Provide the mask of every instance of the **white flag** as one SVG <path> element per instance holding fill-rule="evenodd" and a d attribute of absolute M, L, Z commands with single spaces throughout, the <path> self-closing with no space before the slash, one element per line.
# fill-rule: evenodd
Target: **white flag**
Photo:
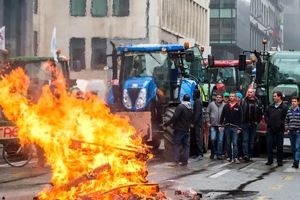
<path fill-rule="evenodd" d="M 56 54 L 57 49 L 56 34 L 56 27 L 53 28 L 53 29 L 51 41 L 50 50 L 53 56 L 55 61 L 58 62 L 57 53 Z"/>
<path fill-rule="evenodd" d="M 0 28 L 0 49 L 5 50 L 5 26 L 4 26 Z"/>

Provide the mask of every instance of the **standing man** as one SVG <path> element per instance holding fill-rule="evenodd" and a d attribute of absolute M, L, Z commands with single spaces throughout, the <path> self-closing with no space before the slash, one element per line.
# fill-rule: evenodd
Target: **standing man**
<path fill-rule="evenodd" d="M 267 147 L 268 160 L 266 164 L 267 165 L 272 165 L 273 163 L 273 142 L 276 141 L 275 148 L 276 146 L 277 152 L 277 166 L 282 166 L 283 164 L 283 148 L 284 128 L 284 124 L 288 108 L 286 104 L 283 103 L 282 99 L 283 97 L 282 92 L 278 91 L 274 92 L 273 93 L 273 99 L 274 103 L 268 106 L 264 115 L 266 123 L 267 123 L 267 135 L 266 133 Z"/>
<path fill-rule="evenodd" d="M 196 160 L 202 160 L 203 158 L 203 134 L 201 130 L 202 120 L 202 102 L 200 94 L 200 90 L 196 89 L 194 91 L 194 99 L 193 112 L 193 116 L 192 125 L 194 129 L 195 138 L 196 144 Z"/>
<path fill-rule="evenodd" d="M 237 159 L 238 153 L 238 148 L 237 143 L 238 135 L 241 131 L 242 114 L 242 110 L 239 104 L 237 103 L 236 94 L 235 92 L 231 92 L 229 98 L 230 98 L 230 102 L 224 106 L 224 108 L 221 115 L 220 122 L 225 128 L 225 135 L 227 142 L 227 149 L 228 157 L 227 161 L 232 162 L 232 158 L 237 165 L 241 162 Z M 219 130 L 222 131 L 224 127 L 220 127 Z M 233 149 L 230 147 L 233 146 Z"/>
<path fill-rule="evenodd" d="M 244 160 L 247 162 L 250 161 L 253 156 L 254 145 L 256 140 L 257 132 L 256 134 L 257 124 L 261 121 L 262 115 L 262 107 L 261 103 L 257 97 L 255 95 L 254 89 L 250 87 L 247 91 L 246 96 L 241 102 L 241 106 L 243 111 L 243 121 L 242 125 L 243 135 L 243 143 L 242 148 L 244 156 Z"/>
<path fill-rule="evenodd" d="M 225 104 L 229 103 L 229 96 L 230 96 L 229 92 L 224 92 L 223 95 L 223 101 Z"/>
<path fill-rule="evenodd" d="M 217 94 L 216 99 L 215 101 L 211 102 L 208 106 L 206 110 L 208 119 L 207 118 L 208 126 L 209 128 L 210 126 L 210 133 L 211 151 L 210 159 L 214 159 L 215 153 L 215 149 L 216 151 L 217 159 L 220 160 L 222 159 L 223 151 L 223 146 L 224 130 L 219 130 L 221 114 L 225 105 L 223 101 L 223 97 L 221 94 Z M 215 146 L 217 143 L 217 147 Z"/>
<path fill-rule="evenodd" d="M 285 121 L 285 126 L 289 134 L 290 139 L 291 143 L 292 150 L 293 156 L 293 162 L 294 160 L 292 167 L 295 168 L 299 168 L 299 164 L 300 146 L 300 113 L 299 102 L 300 98 L 296 96 L 293 96 L 291 100 L 291 107 L 287 112 L 286 118 Z"/>
<path fill-rule="evenodd" d="M 180 148 L 181 144 L 183 146 L 184 154 L 183 162 L 180 164 L 185 167 L 188 163 L 189 156 L 190 142 L 190 136 L 189 132 L 191 124 L 192 118 L 192 109 L 190 101 L 190 97 L 187 93 L 183 96 L 183 100 L 182 103 L 177 106 L 174 114 L 170 120 L 163 125 L 165 126 L 169 126 L 167 125 L 173 124 L 174 130 L 174 161 L 173 166 L 177 166 L 179 164 L 180 156 Z"/>

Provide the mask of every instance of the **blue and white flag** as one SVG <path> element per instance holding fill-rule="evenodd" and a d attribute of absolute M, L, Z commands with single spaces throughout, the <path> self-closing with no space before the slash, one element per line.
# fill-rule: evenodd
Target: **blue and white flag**
<path fill-rule="evenodd" d="M 4 26 L 0 28 L 0 50 L 5 50 L 5 26 Z"/>
<path fill-rule="evenodd" d="M 56 50 L 57 52 L 57 48 L 56 33 L 56 27 L 53 28 L 53 29 L 51 41 L 50 50 L 54 58 L 55 62 L 58 62 L 57 54 Z"/>

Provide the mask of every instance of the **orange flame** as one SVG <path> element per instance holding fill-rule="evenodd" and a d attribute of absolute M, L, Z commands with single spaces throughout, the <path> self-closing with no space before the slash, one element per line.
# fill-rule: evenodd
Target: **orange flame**
<path fill-rule="evenodd" d="M 123 118 L 111 114 L 109 108 L 104 103 L 99 101 L 96 97 L 91 95 L 88 99 L 82 100 L 74 97 L 66 91 L 65 82 L 58 71 L 57 78 L 53 83 L 56 89 L 54 93 L 48 85 L 43 86 L 41 96 L 34 105 L 28 98 L 28 89 L 30 85 L 30 81 L 22 69 L 18 68 L 0 80 L 0 103 L 7 118 L 15 123 L 19 129 L 18 136 L 22 143 L 28 142 L 38 144 L 44 149 L 47 161 L 51 166 L 53 175 L 51 181 L 54 186 L 50 190 L 45 188 L 39 195 L 39 199 L 74 199 L 82 197 L 89 197 L 89 199 L 114 199 L 116 194 L 128 196 L 128 191 L 141 197 L 151 195 L 156 192 L 158 186 L 147 184 L 147 178 L 146 161 L 152 157 L 147 147 L 142 144 L 142 140 L 136 133 L 135 129 Z"/>

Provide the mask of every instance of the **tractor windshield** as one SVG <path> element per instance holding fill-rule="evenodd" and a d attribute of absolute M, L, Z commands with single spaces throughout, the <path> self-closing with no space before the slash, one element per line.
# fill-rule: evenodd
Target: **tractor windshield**
<path fill-rule="evenodd" d="M 224 83 L 225 85 L 229 85 L 231 86 L 236 85 L 236 74 L 235 72 L 236 68 L 234 67 L 228 67 L 224 68 L 219 67 L 221 68 L 208 68 L 205 75 L 206 79 L 205 82 L 214 83 Z"/>
<path fill-rule="evenodd" d="M 152 53 L 150 52 L 142 52 L 137 53 L 127 53 L 124 55 L 123 66 L 123 80 L 127 80 L 129 77 L 142 76 L 152 76 L 156 78 L 165 78 L 163 77 L 156 77 L 162 74 L 166 74 L 168 73 L 163 73 L 164 71 L 168 72 L 167 63 L 167 53 L 159 52 Z"/>
<path fill-rule="evenodd" d="M 268 78 L 269 84 L 269 101 L 272 102 L 272 97 L 271 93 L 275 91 L 281 91 L 284 95 L 284 100 L 289 101 L 290 101 L 292 96 L 298 96 L 299 94 L 300 78 L 300 56 L 299 54 L 295 54 L 289 53 L 291 54 L 280 54 L 274 55 L 274 56 L 271 60 L 271 62 L 269 68 L 269 80 Z"/>

